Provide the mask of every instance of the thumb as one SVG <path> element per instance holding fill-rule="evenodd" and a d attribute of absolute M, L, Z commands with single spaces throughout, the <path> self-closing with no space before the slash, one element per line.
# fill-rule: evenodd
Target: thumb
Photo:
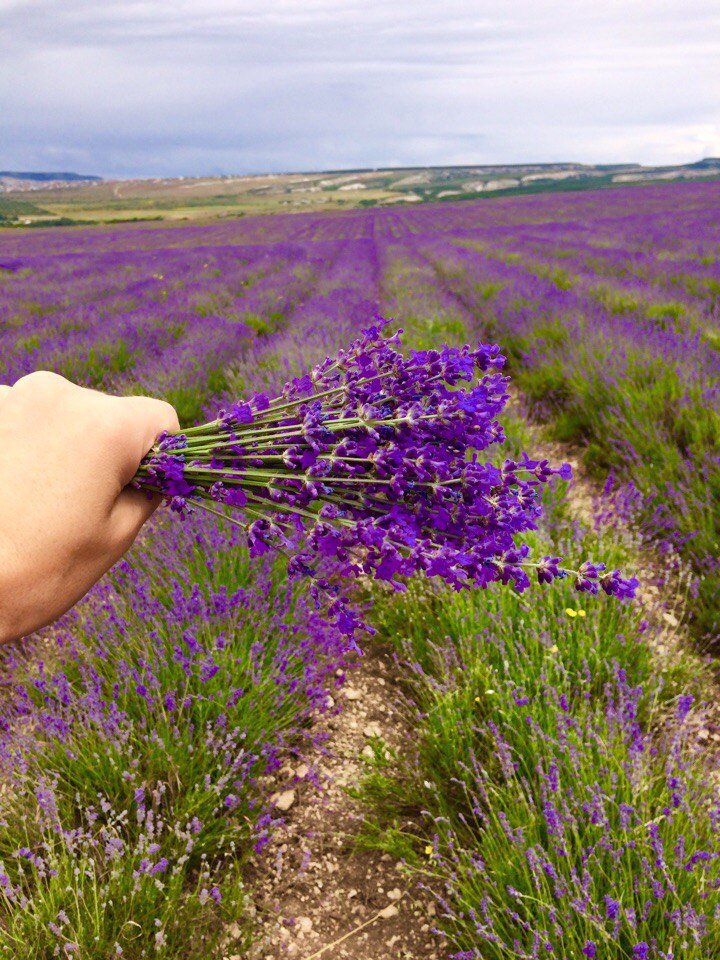
<path fill-rule="evenodd" d="M 116 551 L 116 559 L 122 556 L 130 547 L 135 540 L 142 527 L 162 501 L 162 498 L 144 491 L 126 488 L 117 499 L 112 509 L 110 519 L 111 538 Z"/>

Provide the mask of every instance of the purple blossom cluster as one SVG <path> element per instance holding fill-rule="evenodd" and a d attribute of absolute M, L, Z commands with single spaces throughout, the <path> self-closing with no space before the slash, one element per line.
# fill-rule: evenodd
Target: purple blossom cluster
<path fill-rule="evenodd" d="M 213 422 L 160 438 L 136 476 L 136 486 L 166 495 L 177 512 L 207 500 L 244 511 L 251 553 L 259 556 L 277 543 L 294 551 L 289 564 L 292 573 L 312 572 L 317 557 L 330 561 L 341 577 L 370 576 L 402 588 L 401 579 L 419 572 L 442 579 L 456 589 L 502 581 L 521 591 L 530 585 L 528 570 L 534 570 L 541 584 L 572 573 L 578 591 L 632 597 L 638 583 L 589 560 L 572 572 L 562 567 L 560 557 L 530 558 L 529 546 L 516 543 L 517 536 L 535 528 L 540 511 L 536 490 L 554 474 L 569 479 L 569 467 L 552 468 L 546 460 L 506 460 L 498 467 L 481 456 L 488 448 L 504 440 L 498 418 L 508 398 L 498 346 L 450 347 L 402 354 L 397 348 L 401 334 L 386 336 L 377 325 L 333 358 L 327 358 L 307 375 L 291 379 L 277 398 L 260 393 L 222 410 Z M 300 550 L 295 549 L 287 531 L 306 533 Z"/>

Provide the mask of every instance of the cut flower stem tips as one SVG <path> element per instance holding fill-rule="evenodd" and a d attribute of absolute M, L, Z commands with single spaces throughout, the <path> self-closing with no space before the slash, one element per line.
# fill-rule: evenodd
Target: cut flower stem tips
<path fill-rule="evenodd" d="M 532 557 L 521 535 L 535 528 L 541 512 L 538 491 L 554 474 L 569 480 L 570 466 L 551 467 L 547 460 L 534 460 L 524 453 L 520 459 L 491 463 L 486 451 L 505 440 L 498 418 L 508 401 L 507 378 L 502 375 L 504 360 L 497 346 L 462 347 L 400 353 L 400 332 L 386 336 L 382 320 L 334 358 L 328 358 L 303 377 L 290 380 L 277 398 L 260 393 L 220 411 L 214 421 L 174 434 L 163 434 L 141 465 L 133 484 L 166 497 L 173 510 L 185 515 L 195 505 L 227 515 L 227 508 L 238 511 L 246 530 L 251 554 L 258 555 L 279 547 L 289 558 L 290 575 L 311 575 L 315 583 L 336 593 L 330 608 L 340 625 L 350 633 L 360 624 L 343 601 L 338 583 L 362 575 L 388 582 L 402 590 L 404 578 L 420 572 L 443 580 L 454 588 L 485 587 L 497 580 L 524 591 L 533 573 L 542 584 L 570 575 L 579 591 L 633 598 L 637 582 L 590 560 L 571 570 L 556 556 Z"/>

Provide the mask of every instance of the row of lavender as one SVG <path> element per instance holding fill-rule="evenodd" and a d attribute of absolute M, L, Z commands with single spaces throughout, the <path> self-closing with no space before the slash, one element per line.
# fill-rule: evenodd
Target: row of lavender
<path fill-rule="evenodd" d="M 0 807 L 0 954 L 30 960 L 50 956 L 203 958 L 245 952 L 254 908 L 243 877 L 248 856 L 261 851 L 277 817 L 269 803 L 268 780 L 289 754 L 299 758 L 312 739 L 309 716 L 327 708 L 328 696 L 345 665 L 347 643 L 286 580 L 284 565 L 249 560 L 241 536 L 196 515 L 185 526 L 162 516 L 126 561 L 57 627 L 39 638 L 35 655 L 7 656 L 3 666 L 6 696 L 0 711 L 0 766 L 8 790 Z M 3 379 L 11 380 L 37 366 L 50 367 L 96 387 L 165 394 L 188 421 L 202 417 L 203 406 L 224 390 L 276 389 L 290 372 L 298 372 L 349 341 L 374 315 L 374 262 L 366 244 L 344 241 L 310 250 L 294 245 L 169 247 L 156 256 L 152 251 L 70 251 L 7 262 L 2 338 Z"/>
<path fill-rule="evenodd" d="M 701 701 L 708 691 L 695 678 L 703 671 L 674 647 L 661 672 L 651 649 L 669 641 L 662 611 L 648 620 L 632 607 L 610 606 L 590 597 L 580 603 L 568 590 L 555 590 L 539 604 L 508 592 L 485 595 L 440 595 L 417 581 L 406 595 L 380 599 L 375 612 L 381 638 L 394 646 L 406 672 L 408 693 L 415 715 L 413 744 L 389 758 L 379 748 L 364 785 L 376 813 L 367 841 L 406 859 L 411 873 L 436 897 L 439 932 L 451 960 L 586 960 L 710 960 L 720 952 L 720 800 L 715 759 L 706 752 L 709 734 Z M 547 500 L 548 520 L 539 534 L 544 549 L 592 551 L 624 564 L 633 546 L 607 526 L 595 531 L 573 517 L 561 493 Z"/>
<path fill-rule="evenodd" d="M 645 211 L 641 194 L 623 216 L 609 216 L 598 200 L 577 199 L 576 220 L 534 221 L 534 204 L 525 204 L 526 222 L 506 226 L 464 223 L 446 233 L 422 231 L 387 249 L 386 273 L 402 316 L 416 316 L 431 337 L 441 331 L 476 330 L 486 339 L 499 341 L 511 360 L 511 371 L 532 414 L 550 424 L 554 437 L 581 445 L 587 465 L 602 479 L 612 476 L 628 515 L 668 557 L 689 564 L 695 573 L 693 623 L 699 637 L 712 641 L 720 632 L 716 599 L 720 585 L 720 305 L 720 227 L 717 221 L 717 188 L 708 184 L 701 209 L 694 207 L 699 191 L 666 190 L 665 209 Z M 648 206 L 657 206 L 664 191 L 652 190 Z"/>
<path fill-rule="evenodd" d="M 381 636 L 396 647 L 408 670 L 411 699 L 417 712 L 416 749 L 386 761 L 380 752 L 367 780 L 367 792 L 378 813 L 370 841 L 404 856 L 438 898 L 439 927 L 453 960 L 560 957 L 672 960 L 714 957 L 720 949 L 720 804 L 712 756 L 708 774 L 701 750 L 710 735 L 699 702 L 713 690 L 692 680 L 704 671 L 674 648 L 661 673 L 649 650 L 667 646 L 671 611 L 647 621 L 631 610 L 607 610 L 556 592 L 539 607 L 513 597 L 440 597 L 418 585 L 408 597 L 393 598 L 377 610 Z M 717 326 L 715 307 L 720 232 L 711 212 L 675 210 L 580 223 L 557 223 L 457 231 L 451 238 L 420 232 L 383 252 L 384 293 L 423 343 L 466 336 L 469 330 L 491 331 L 509 354 L 527 402 L 564 439 L 590 444 L 586 457 L 602 475 L 611 467 L 637 482 L 598 507 L 599 536 L 572 517 L 560 494 L 542 536 L 547 550 L 582 549 L 624 562 L 628 545 L 601 521 L 609 517 L 638 520 L 641 540 L 652 539 L 675 565 L 679 554 L 692 559 L 700 576 L 692 605 L 699 628 L 717 634 L 718 475 Z M 426 823 L 418 843 L 408 843 L 414 825 L 409 810 Z M 694 431 L 686 440 L 676 436 L 684 420 Z"/>

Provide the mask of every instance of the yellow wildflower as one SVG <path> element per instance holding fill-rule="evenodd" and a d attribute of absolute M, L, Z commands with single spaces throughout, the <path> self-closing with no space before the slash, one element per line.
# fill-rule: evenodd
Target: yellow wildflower
<path fill-rule="evenodd" d="M 553 644 L 550 648 L 550 652 L 554 654 L 559 652 L 559 648 L 557 644 Z"/>
<path fill-rule="evenodd" d="M 574 619 L 577 615 L 577 611 L 572 608 L 565 608 L 565 614 L 569 617 Z"/>

